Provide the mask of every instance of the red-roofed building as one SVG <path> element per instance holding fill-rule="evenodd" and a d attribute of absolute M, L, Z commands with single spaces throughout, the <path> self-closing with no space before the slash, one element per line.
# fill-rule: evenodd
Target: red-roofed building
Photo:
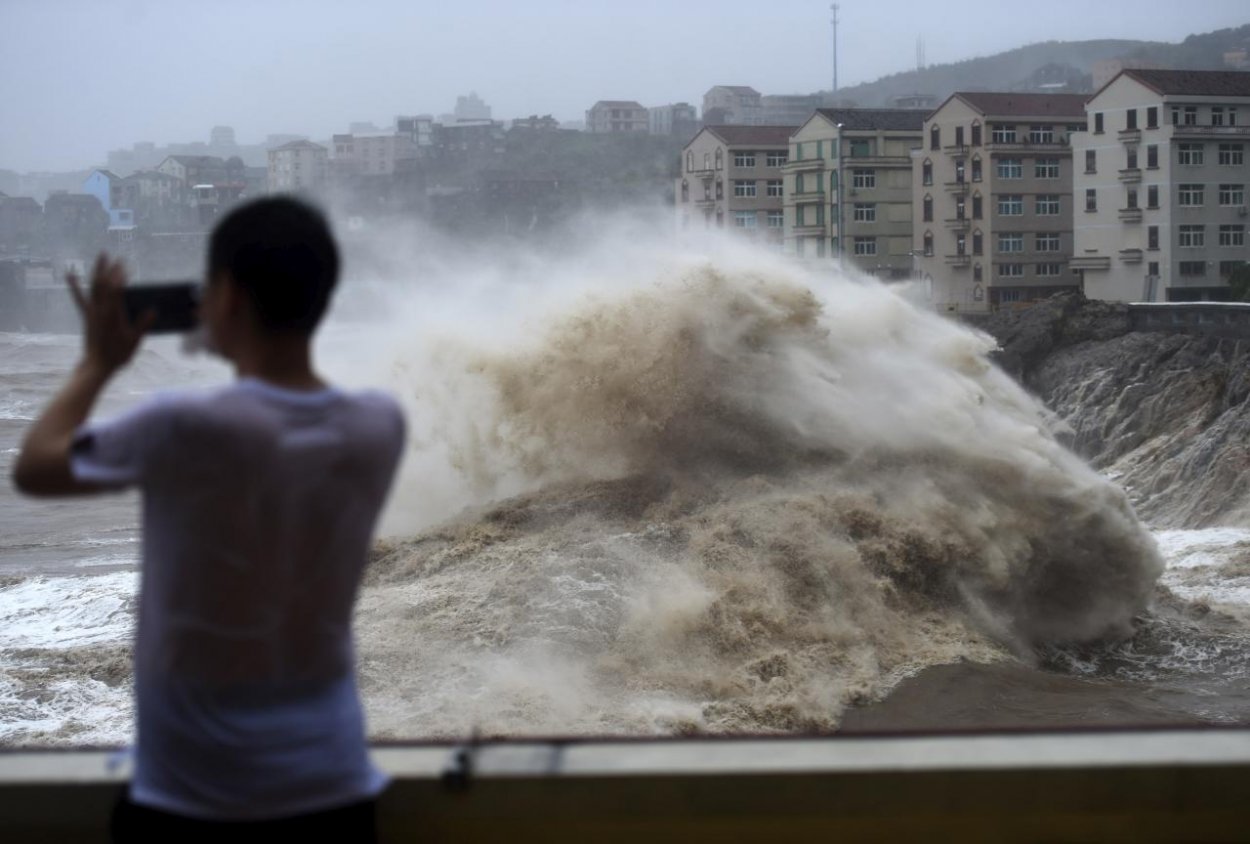
<path fill-rule="evenodd" d="M 1069 264 L 1073 253 L 1073 163 L 1070 139 L 1085 128 L 1085 95 L 1022 93 L 964 92 L 953 94 L 924 120 L 921 148 L 912 153 L 913 239 L 917 273 L 928 283 L 937 309 L 950 312 L 980 312 L 1023 305 L 1079 285 Z"/>
<path fill-rule="evenodd" d="M 677 226 L 682 230 L 731 227 L 743 234 L 765 241 L 779 249 L 783 243 L 784 224 L 782 168 L 788 160 L 789 139 L 797 126 L 706 126 L 683 149 L 681 174 L 676 183 Z"/>

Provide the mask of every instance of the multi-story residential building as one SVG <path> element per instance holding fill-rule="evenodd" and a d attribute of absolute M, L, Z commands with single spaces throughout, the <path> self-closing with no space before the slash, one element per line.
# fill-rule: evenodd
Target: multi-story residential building
<path fill-rule="evenodd" d="M 302 140 L 288 143 L 269 151 L 268 178 L 269 190 L 276 192 L 317 190 L 325 184 L 327 165 L 327 148 L 318 144 Z"/>
<path fill-rule="evenodd" d="M 649 109 L 650 133 L 654 135 L 675 136 L 686 138 L 692 137 L 700 127 L 697 109 L 693 105 L 683 102 L 656 107 Z"/>
<path fill-rule="evenodd" d="M 872 109 L 818 109 L 790 138 L 789 162 L 785 168 L 785 240 L 787 252 L 804 257 L 838 260 L 884 279 L 908 278 L 912 271 L 912 173 L 911 150 L 921 144 L 925 110 Z"/>
<path fill-rule="evenodd" d="M 680 229 L 729 227 L 781 249 L 783 243 L 784 221 L 783 198 L 783 168 L 787 162 L 790 136 L 798 126 L 709 126 L 701 130 L 683 149 L 681 174 L 676 183 L 677 220 Z"/>
<path fill-rule="evenodd" d="M 82 192 L 96 197 L 110 215 L 110 228 L 133 227 L 135 222 L 133 208 L 123 206 L 119 203 L 121 178 L 108 169 L 99 168 L 92 171 L 84 181 Z"/>
<path fill-rule="evenodd" d="M 1069 265 L 1073 250 L 1073 164 L 1070 138 L 1084 128 L 1086 94 L 955 93 L 925 119 L 921 149 L 913 152 L 914 247 L 917 274 L 930 285 L 932 301 L 942 311 L 981 311 L 1033 301 L 1079 284 Z"/>
<path fill-rule="evenodd" d="M 586 113 L 586 131 L 597 134 L 642 132 L 647 134 L 650 130 L 650 121 L 648 110 L 635 101 L 598 101 Z"/>
<path fill-rule="evenodd" d="M 814 111 L 826 104 L 821 95 L 764 95 L 760 97 L 761 114 L 762 122 L 769 125 L 801 125 L 811 116 Z"/>
<path fill-rule="evenodd" d="M 1230 71 L 1189 71 L 1129 69 L 1122 72 L 1092 97 L 1087 107 L 1089 131 L 1074 137 L 1076 240 L 1073 264 L 1083 275 L 1085 294 L 1092 298 L 1122 301 L 1183 301 L 1227 298 L 1229 273 L 1247 259 L 1247 192 L 1250 184 L 1250 73 Z"/>
<path fill-rule="evenodd" d="M 410 133 L 391 132 L 386 133 L 352 134 L 336 134 L 332 136 L 334 166 L 338 172 L 345 174 L 356 174 L 370 176 L 385 176 L 395 174 L 398 162 L 416 158 L 418 154 L 418 143 Z"/>
<path fill-rule="evenodd" d="M 702 106 L 702 120 L 705 125 L 765 125 L 762 100 L 759 92 L 749 86 L 713 86 L 704 96 Z M 797 125 L 797 123 L 776 125 Z"/>

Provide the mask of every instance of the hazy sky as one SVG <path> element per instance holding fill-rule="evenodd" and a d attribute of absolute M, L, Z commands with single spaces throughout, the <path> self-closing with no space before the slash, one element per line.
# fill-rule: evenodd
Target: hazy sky
<path fill-rule="evenodd" d="M 746 84 L 766 93 L 805 93 L 828 87 L 832 73 L 828 0 L 636 0 L 610 3 L 597 0 L 440 0 L 250 0 L 0 0 L 0 170 L 72 169 L 103 162 L 107 151 L 139 141 L 206 141 L 212 125 L 231 125 L 241 143 L 259 142 L 269 133 L 292 132 L 324 138 L 356 119 L 386 125 L 397 113 L 450 112 L 458 94 L 476 90 L 501 118 L 550 113 L 563 120 L 582 119 L 585 109 L 600 99 L 635 99 L 648 106 L 683 100 L 699 105 L 704 91 L 714 84 Z M 845 86 L 914 67 L 916 37 L 925 37 L 929 64 L 958 60 L 1049 39 L 1127 38 L 1178 41 L 1188 34 L 1250 23 L 1247 0 L 1046 0 L 1034 14 L 1015 2 L 841 0 L 839 83 Z"/>

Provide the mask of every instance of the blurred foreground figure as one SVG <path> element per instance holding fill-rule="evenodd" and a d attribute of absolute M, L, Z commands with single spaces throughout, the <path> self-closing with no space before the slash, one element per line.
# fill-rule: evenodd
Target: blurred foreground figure
<path fill-rule="evenodd" d="M 338 280 L 339 252 L 321 213 L 293 199 L 272 198 L 239 207 L 212 234 L 199 313 L 207 344 L 235 367 L 235 383 L 209 392 L 162 392 L 116 419 L 84 424 L 104 387 L 131 359 L 155 313 L 130 321 L 124 305 L 125 274 L 120 264 L 100 256 L 85 293 L 75 277 L 69 280 L 84 322 L 84 352 L 65 386 L 31 428 L 14 469 L 14 483 L 26 494 L 46 496 L 91 494 L 137 485 L 143 496 L 142 574 L 135 659 L 137 726 L 133 779 L 112 820 L 114 840 L 244 840 L 286 832 L 330 833 L 332 840 L 372 840 L 375 800 L 387 780 L 370 762 L 355 677 L 351 614 L 374 529 L 403 447 L 404 423 L 396 402 L 380 392 L 346 392 L 327 384 L 315 373 L 310 344 Z"/>

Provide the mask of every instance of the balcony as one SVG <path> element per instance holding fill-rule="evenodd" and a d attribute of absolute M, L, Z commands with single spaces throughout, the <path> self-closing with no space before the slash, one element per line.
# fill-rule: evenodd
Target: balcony
<path fill-rule="evenodd" d="M 841 166 L 846 167 L 911 167 L 912 163 L 910 158 L 906 156 L 886 156 L 882 155 L 860 156 L 848 156 L 841 158 Z"/>
<path fill-rule="evenodd" d="M 1122 183 L 1129 184 L 1140 183 L 1142 179 L 1142 172 L 1140 168 L 1128 168 L 1119 170 L 1119 179 Z"/>
<path fill-rule="evenodd" d="M 951 182 L 946 182 L 944 185 L 946 191 L 953 193 L 962 193 L 966 194 L 969 188 L 969 183 L 966 181 L 955 181 Z"/>
<path fill-rule="evenodd" d="M 1119 249 L 1119 254 L 1121 262 L 1127 264 L 1140 264 L 1143 260 L 1143 252 L 1140 248 Z"/>
<path fill-rule="evenodd" d="M 1109 256 L 1103 256 L 1094 254 L 1079 256 L 1074 256 L 1069 263 L 1070 268 L 1074 270 L 1108 270 L 1111 264 L 1111 260 Z"/>
<path fill-rule="evenodd" d="M 1121 222 L 1132 223 L 1138 223 L 1142 221 L 1143 217 L 1143 210 L 1139 207 L 1123 208 L 1119 209 L 1118 215 Z"/>
<path fill-rule="evenodd" d="M 945 227 L 952 230 L 961 231 L 967 231 L 970 227 L 970 221 L 967 217 L 949 218 L 945 220 Z"/>
<path fill-rule="evenodd" d="M 694 204 L 700 206 L 705 207 L 714 205 L 718 200 L 709 196 L 698 197 L 694 200 Z"/>
<path fill-rule="evenodd" d="M 825 235 L 825 227 L 823 223 L 796 225 L 792 227 L 793 234 L 805 236 L 820 235 Z"/>
<path fill-rule="evenodd" d="M 690 172 L 691 177 L 705 181 L 710 181 L 715 178 L 716 171 L 712 169 L 698 169 Z"/>
<path fill-rule="evenodd" d="M 812 158 L 786 162 L 781 168 L 783 173 L 794 173 L 821 170 L 825 169 L 829 162 L 822 158 Z"/>
<path fill-rule="evenodd" d="M 950 266 L 961 267 L 966 267 L 970 265 L 970 255 L 966 253 L 960 253 L 956 254 L 949 254 L 945 256 L 944 263 Z"/>
<path fill-rule="evenodd" d="M 1055 138 L 1054 140 L 1045 142 L 1041 141 L 1033 141 L 1028 139 L 1000 142 L 991 140 L 985 147 L 989 152 L 1017 152 L 1035 150 L 1057 153 L 1062 152 L 1070 152 L 1070 146 L 1067 141 L 1061 138 Z"/>
<path fill-rule="evenodd" d="M 1250 139 L 1250 126 L 1209 126 L 1187 125 L 1176 125 L 1172 127 L 1174 138 L 1196 137 L 1202 138 Z"/>
<path fill-rule="evenodd" d="M 955 156 L 966 156 L 969 152 L 969 147 L 965 144 L 954 144 L 950 145 L 947 145 L 942 148 L 942 152 L 948 155 Z"/>
<path fill-rule="evenodd" d="M 1140 128 L 1122 129 L 1117 133 L 1119 140 L 1127 144 L 1139 143 L 1142 136 Z"/>

